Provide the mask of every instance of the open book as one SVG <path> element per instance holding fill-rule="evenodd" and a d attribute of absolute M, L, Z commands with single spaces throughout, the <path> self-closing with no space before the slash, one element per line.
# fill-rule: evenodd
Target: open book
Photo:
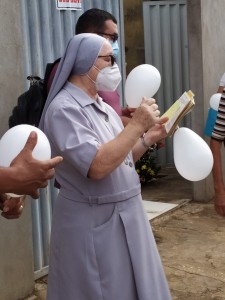
<path fill-rule="evenodd" d="M 176 129 L 178 124 L 188 112 L 190 112 L 192 108 L 195 104 L 194 99 L 194 95 L 193 93 L 190 89 L 188 92 L 184 92 L 180 98 L 162 115 L 166 116 L 170 119 L 165 123 L 165 126 L 168 136 L 172 135 Z"/>

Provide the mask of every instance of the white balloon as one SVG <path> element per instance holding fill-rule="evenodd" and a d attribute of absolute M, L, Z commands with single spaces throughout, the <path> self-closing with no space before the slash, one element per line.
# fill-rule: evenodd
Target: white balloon
<path fill-rule="evenodd" d="M 23 125 L 18 125 L 8 130 L 2 137 L 0 141 L 0 167 L 9 167 L 12 161 L 19 153 L 23 149 L 29 135 L 32 131 L 36 131 L 38 136 L 37 143 L 32 153 L 33 157 L 39 160 L 45 160 L 51 158 L 51 150 L 49 142 L 46 136 L 41 130 L 36 127 L 25 124 L 21 124 Z M 15 197 L 22 196 L 16 194 L 8 193 L 9 196 Z"/>
<path fill-rule="evenodd" d="M 188 180 L 193 181 L 198 181 L 203 179 L 207 177 L 211 171 L 213 166 L 213 156 L 211 151 L 208 145 L 201 137 L 191 130 L 183 127 L 176 130 L 174 134 L 174 138 L 173 142 L 174 146 L 174 160 L 176 168 L 180 175 Z"/>
<path fill-rule="evenodd" d="M 210 99 L 209 104 L 210 102 L 210 107 L 215 110 L 218 111 L 219 104 L 221 96 L 221 93 L 215 93 L 217 94 L 213 94 Z"/>
<path fill-rule="evenodd" d="M 11 161 L 16 157 L 23 148 L 26 142 L 31 131 L 36 131 L 38 135 L 37 145 L 35 147 L 32 153 L 33 157 L 39 160 L 45 160 L 51 158 L 51 150 L 49 142 L 45 134 L 41 130 L 36 127 L 25 124 L 21 124 L 23 125 L 18 125 L 8 130 L 2 137 L 0 141 L 0 166 L 6 167 L 10 166 Z"/>
<path fill-rule="evenodd" d="M 48 139 L 44 133 L 39 128 L 25 124 L 21 124 L 23 125 L 18 125 L 9 129 L 2 137 L 0 141 L 0 167 L 9 167 L 12 161 L 19 153 L 25 145 L 29 135 L 30 135 L 31 131 L 36 131 L 38 136 L 37 143 L 32 153 L 33 157 L 40 160 L 45 160 L 51 158 L 51 148 Z M 11 197 L 18 197 L 22 195 L 18 195 L 11 193 L 6 193 Z"/>
<path fill-rule="evenodd" d="M 143 97 L 145 96 L 149 98 L 153 97 L 158 90 L 160 86 L 161 82 L 161 77 L 159 72 L 154 66 L 147 64 L 143 64 L 136 67 L 131 71 L 127 77 L 125 84 L 125 96 L 126 102 L 129 107 L 135 108 L 139 106 L 141 102 Z"/>

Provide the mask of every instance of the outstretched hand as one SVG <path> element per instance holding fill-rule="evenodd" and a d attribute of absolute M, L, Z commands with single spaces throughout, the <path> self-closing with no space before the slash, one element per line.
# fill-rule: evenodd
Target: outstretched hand
<path fill-rule="evenodd" d="M 54 168 L 63 160 L 60 156 L 47 160 L 42 161 L 34 159 L 32 155 L 32 152 L 37 143 L 37 133 L 33 131 L 29 136 L 27 142 L 22 150 L 12 162 L 10 166 L 14 171 L 15 175 L 15 180 L 16 180 L 14 188 L 11 192 L 18 194 L 22 194 L 29 195 L 34 198 L 38 198 L 39 196 L 38 189 L 46 187 L 49 179 L 51 179 L 54 175 Z"/>

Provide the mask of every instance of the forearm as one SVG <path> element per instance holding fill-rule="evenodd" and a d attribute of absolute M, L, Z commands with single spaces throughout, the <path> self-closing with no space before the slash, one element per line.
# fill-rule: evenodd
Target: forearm
<path fill-rule="evenodd" d="M 102 145 L 99 149 L 91 165 L 88 173 L 88 177 L 95 179 L 100 179 L 107 175 L 120 165 L 126 157 L 129 152 L 134 146 L 137 142 L 139 138 L 143 133 L 141 128 L 137 126 L 134 126 L 131 121 L 125 128 L 116 138 L 107 143 Z"/>
<path fill-rule="evenodd" d="M 213 168 L 212 171 L 214 183 L 214 187 L 216 192 L 222 191 L 224 188 L 223 175 L 222 168 L 221 149 L 222 142 L 217 141 L 213 139 L 211 139 L 210 142 L 210 148 L 211 148 L 214 160 Z"/>
<path fill-rule="evenodd" d="M 164 125 L 160 124 L 156 124 L 155 126 L 148 130 L 144 136 L 145 137 L 141 137 L 133 148 L 133 158 L 135 162 L 151 147 L 156 146 L 154 145 L 163 139 L 167 136 L 167 133 L 165 129 Z M 164 123 L 166 119 L 162 119 L 162 123 Z"/>
<path fill-rule="evenodd" d="M 141 103 L 141 104 L 136 110 L 133 116 L 130 121 L 127 125 L 118 136 L 109 142 L 100 146 L 93 160 L 88 173 L 88 177 L 94 179 L 101 179 L 107 175 L 120 165 L 137 142 L 141 135 L 157 124 L 161 122 L 159 115 L 160 113 L 154 99 L 148 99 L 144 98 Z"/>
<path fill-rule="evenodd" d="M 147 143 L 145 137 L 141 137 L 143 138 L 139 138 L 139 139 L 133 148 L 133 158 L 134 162 L 138 161 L 143 155 L 145 152 L 155 145 L 155 143 L 150 140 L 152 139 L 148 139 Z"/>

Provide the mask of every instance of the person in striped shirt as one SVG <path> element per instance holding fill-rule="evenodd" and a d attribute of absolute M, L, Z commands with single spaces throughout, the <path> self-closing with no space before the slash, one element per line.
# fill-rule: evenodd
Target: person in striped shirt
<path fill-rule="evenodd" d="M 210 141 L 210 146 L 214 159 L 214 163 L 212 172 L 213 176 L 215 194 L 214 199 L 215 209 L 218 214 L 225 217 L 225 188 L 223 176 L 222 163 L 222 159 L 221 152 L 222 144 L 225 143 L 225 72 L 220 81 L 217 93 L 222 93 L 219 105 L 217 117 L 211 136 Z"/>

